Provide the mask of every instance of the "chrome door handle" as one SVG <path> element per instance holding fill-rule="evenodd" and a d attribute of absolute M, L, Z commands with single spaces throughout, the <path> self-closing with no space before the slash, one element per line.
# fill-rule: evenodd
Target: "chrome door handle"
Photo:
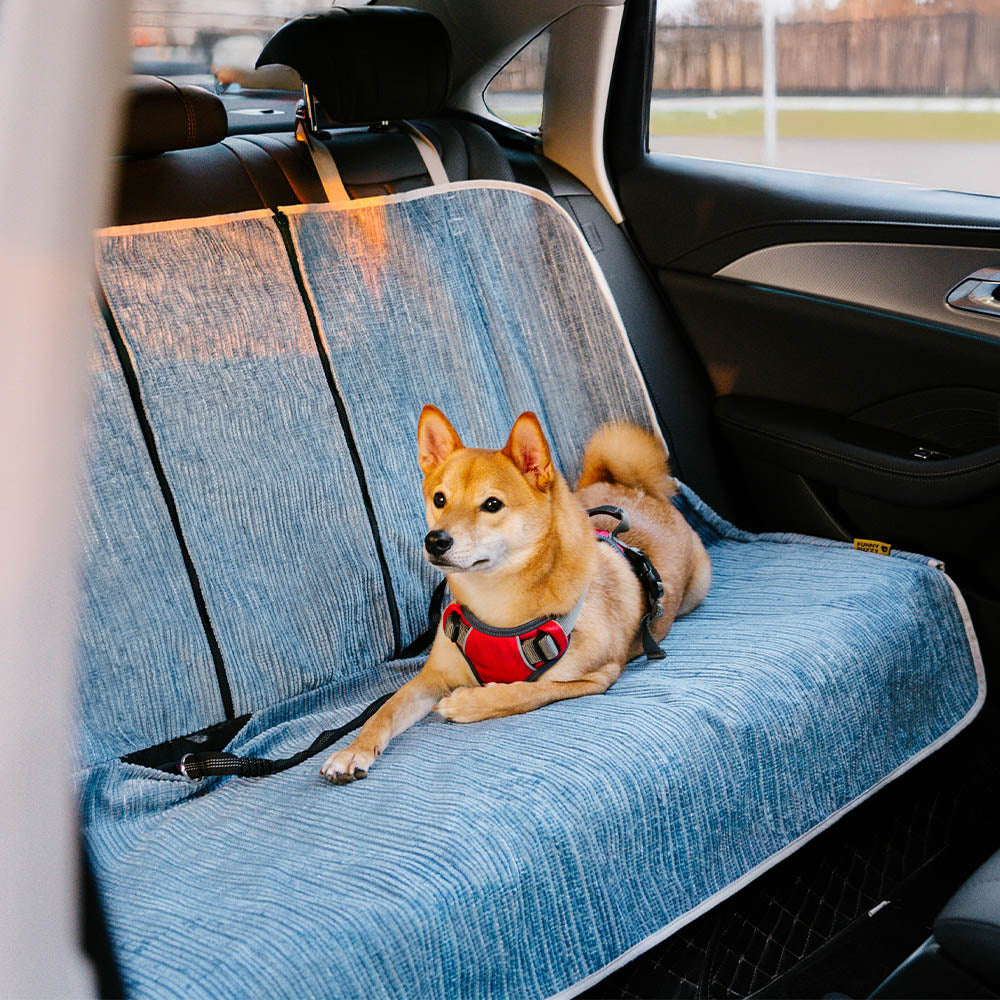
<path fill-rule="evenodd" d="M 993 316 L 1000 320 L 1000 268 L 989 267 L 980 269 L 968 276 L 951 289 L 946 296 L 946 303 L 955 309 Z"/>

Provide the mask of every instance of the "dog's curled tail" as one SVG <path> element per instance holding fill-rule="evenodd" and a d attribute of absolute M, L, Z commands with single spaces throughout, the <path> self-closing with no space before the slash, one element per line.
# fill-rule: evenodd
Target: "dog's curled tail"
<path fill-rule="evenodd" d="M 586 445 L 583 461 L 583 469 L 577 485 L 578 490 L 595 483 L 601 482 L 639 489 L 658 499 L 667 500 L 676 493 L 676 487 L 670 475 L 667 451 L 660 439 L 637 425 L 622 422 L 604 425 L 595 432 Z"/>

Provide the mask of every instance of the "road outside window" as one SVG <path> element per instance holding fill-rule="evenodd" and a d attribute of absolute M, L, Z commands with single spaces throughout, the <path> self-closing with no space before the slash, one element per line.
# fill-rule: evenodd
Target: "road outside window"
<path fill-rule="evenodd" d="M 828 173 L 896 181 L 1000 196 L 1000 0 L 685 0 L 658 0 L 649 137 L 649 150 Z M 776 84 L 773 104 L 765 99 L 769 60 Z M 765 58 L 768 19 L 774 26 L 773 61 Z"/>

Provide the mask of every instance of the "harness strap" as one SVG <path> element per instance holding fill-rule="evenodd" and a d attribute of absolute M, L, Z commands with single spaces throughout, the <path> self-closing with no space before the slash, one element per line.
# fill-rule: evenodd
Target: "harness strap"
<path fill-rule="evenodd" d="M 623 542 L 616 537 L 619 533 L 629 531 L 629 521 L 624 511 L 619 507 L 603 505 L 587 510 L 588 516 L 606 515 L 617 519 L 619 523 L 611 532 L 597 532 L 598 541 L 607 543 L 627 560 L 643 588 L 647 609 L 640 621 L 638 632 L 645 656 L 650 659 L 664 659 L 665 654 L 652 635 L 651 624 L 664 613 L 659 602 L 663 595 L 662 581 L 654 565 L 646 553 Z"/>
<path fill-rule="evenodd" d="M 443 577 L 433 591 L 428 613 L 428 627 L 416 637 L 405 647 L 399 652 L 399 659 L 405 659 L 416 656 L 427 650 L 433 642 L 442 614 L 447 586 L 447 580 Z"/>

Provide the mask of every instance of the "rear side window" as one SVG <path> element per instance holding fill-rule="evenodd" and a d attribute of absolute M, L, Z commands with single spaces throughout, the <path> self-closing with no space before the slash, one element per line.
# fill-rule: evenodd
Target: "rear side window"
<path fill-rule="evenodd" d="M 520 129 L 536 132 L 540 129 L 542 113 L 542 97 L 548 52 L 549 34 L 547 29 L 532 40 L 492 79 L 483 96 L 488 109 L 500 119 Z"/>
<path fill-rule="evenodd" d="M 133 0 L 131 14 L 131 51 L 133 73 L 158 75 L 220 91 L 237 91 L 242 89 L 299 90 L 300 82 L 296 74 L 286 67 L 265 67 L 257 72 L 252 66 L 267 39 L 286 21 L 321 6 L 309 0 L 281 0 L 280 4 L 265 0 L 190 0 L 184 3 L 160 0 Z"/>
<path fill-rule="evenodd" d="M 660 0 L 657 17 L 649 131 L 649 150 L 826 173 L 909 182 L 925 186 L 1000 195 L 1000 4 L 990 0 L 950 0 L 947 5 L 929 0 L 767 0 Z M 772 101 L 767 95 L 769 67 L 775 82 Z M 768 14 L 773 26 L 773 46 L 768 46 Z"/>

